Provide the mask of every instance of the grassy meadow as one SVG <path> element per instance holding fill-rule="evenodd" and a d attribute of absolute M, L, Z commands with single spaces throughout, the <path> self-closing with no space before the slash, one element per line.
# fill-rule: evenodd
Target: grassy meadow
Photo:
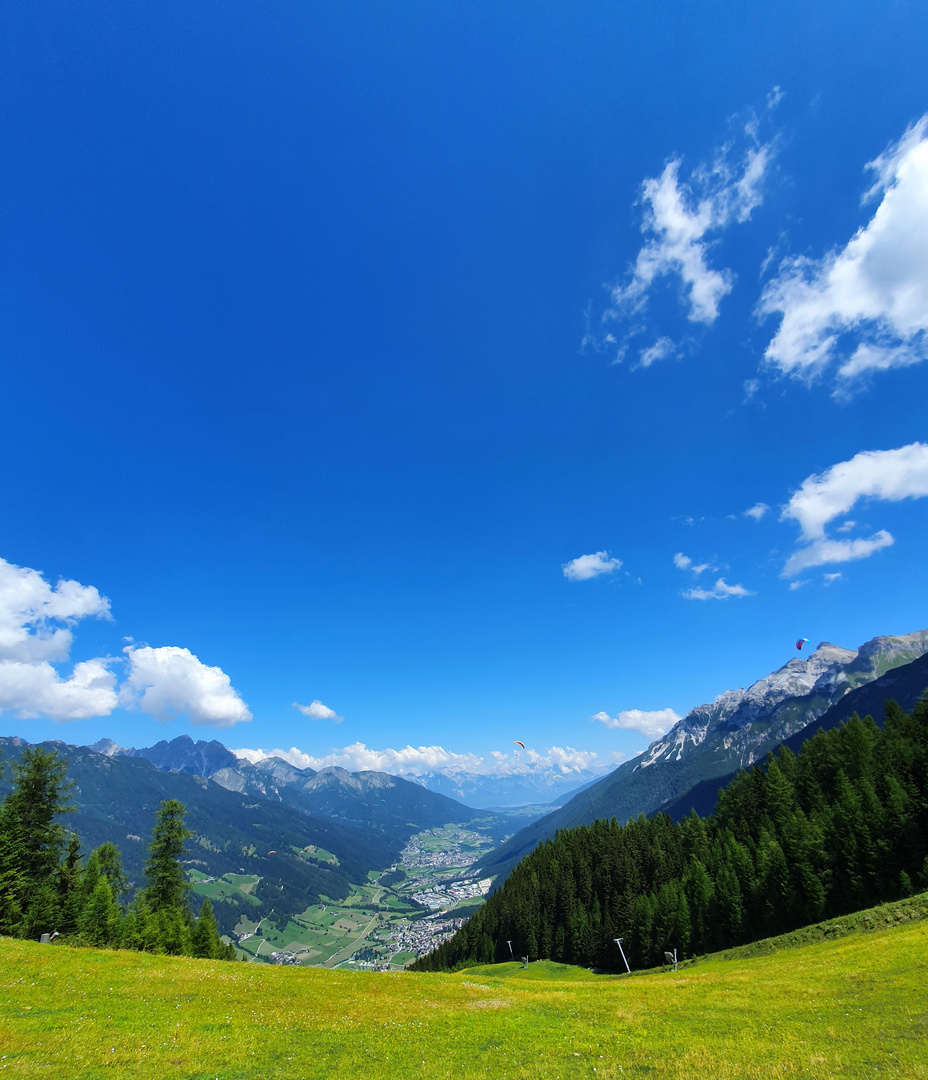
<path fill-rule="evenodd" d="M 626 976 L 605 976 L 544 961 L 469 969 L 456 975 L 348 972 L 172 958 L 125 952 L 74 949 L 0 938 L 0 1076 L 171 1078 L 204 1080 L 241 1078 L 420 1077 L 491 1078 L 648 1078 L 928 1077 L 928 922 L 923 919 L 924 897 L 813 931 L 810 936 L 698 960 L 683 967 Z"/>

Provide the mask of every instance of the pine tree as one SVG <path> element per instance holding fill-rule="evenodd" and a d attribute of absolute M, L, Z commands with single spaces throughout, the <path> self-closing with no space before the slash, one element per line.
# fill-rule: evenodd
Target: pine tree
<path fill-rule="evenodd" d="M 221 940 L 210 900 L 206 898 L 203 903 L 199 916 L 195 924 L 191 935 L 192 953 L 194 957 L 217 959 L 221 957 L 225 950 L 225 945 Z"/>
<path fill-rule="evenodd" d="M 58 885 L 60 916 L 58 930 L 63 936 L 76 932 L 80 913 L 81 891 L 80 887 L 83 871 L 80 855 L 81 846 L 79 838 L 72 833 L 69 838 L 67 852 L 58 874 Z"/>
<path fill-rule="evenodd" d="M 44 885 L 54 885 L 62 852 L 67 840 L 66 829 L 56 820 L 58 815 L 74 810 L 68 804 L 71 783 L 65 781 L 67 762 L 58 758 L 57 751 L 47 751 L 40 747 L 27 747 L 20 762 L 14 762 L 12 771 L 13 789 L 4 801 L 3 816 L 9 829 L 14 833 L 12 857 L 19 865 L 27 890 L 33 892 Z"/>
<path fill-rule="evenodd" d="M 156 911 L 172 909 L 186 910 L 186 899 L 189 889 L 180 860 L 185 851 L 186 840 L 194 834 L 183 825 L 186 809 L 178 800 L 168 800 L 162 802 L 156 818 L 152 842 L 149 848 L 150 857 L 144 868 L 148 884 L 145 890 L 146 901 Z"/>
<path fill-rule="evenodd" d="M 120 931 L 121 913 L 108 881 L 103 875 L 98 875 L 93 891 L 81 910 L 78 925 L 79 934 L 88 944 L 99 947 L 114 946 L 120 943 L 121 935 Z"/>
<path fill-rule="evenodd" d="M 95 849 L 100 873 L 105 877 L 111 889 L 114 899 L 118 903 L 122 903 L 129 890 L 129 883 L 123 871 L 121 854 L 119 849 L 114 843 L 107 841 Z"/>
<path fill-rule="evenodd" d="M 6 799 L 0 806 L 0 934 L 14 936 L 22 931 L 23 908 L 26 902 L 27 886 L 23 864 L 21 828 Z"/>

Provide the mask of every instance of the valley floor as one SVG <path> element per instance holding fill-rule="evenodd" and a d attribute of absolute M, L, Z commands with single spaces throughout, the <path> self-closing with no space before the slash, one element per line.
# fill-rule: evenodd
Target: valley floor
<path fill-rule="evenodd" d="M 886 907 L 869 922 L 878 929 L 835 937 L 849 927 L 822 931 L 823 941 L 758 954 L 705 959 L 674 972 L 665 970 L 633 976 L 604 976 L 548 963 L 499 965 L 448 975 L 353 972 L 224 963 L 60 947 L 0 938 L 0 1071 L 10 1076 L 155 1078 L 321 1080 L 333 1077 L 516 1078 L 721 1078 L 928 1078 L 928 921 L 912 921 L 912 901 Z"/>
<path fill-rule="evenodd" d="M 469 873 L 469 867 L 496 843 L 491 829 L 481 830 L 479 823 L 475 828 L 452 825 L 427 830 L 411 838 L 396 866 L 370 874 L 369 884 L 353 886 L 350 897 L 337 902 L 326 898 L 301 912 L 288 915 L 277 913 L 271 918 L 242 917 L 231 939 L 242 957 L 259 962 L 328 967 L 342 966 L 357 970 L 403 970 L 406 963 L 431 950 L 454 933 L 474 906 L 482 901 L 492 882 Z M 215 901 L 237 891 L 247 897 L 261 889 L 258 875 L 228 874 L 218 880 L 193 869 L 188 873 L 195 892 Z M 335 857 L 318 849 L 313 855 L 323 861 Z"/>

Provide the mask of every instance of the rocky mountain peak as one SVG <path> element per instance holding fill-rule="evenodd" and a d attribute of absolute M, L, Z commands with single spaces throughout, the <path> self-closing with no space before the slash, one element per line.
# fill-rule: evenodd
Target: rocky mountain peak
<path fill-rule="evenodd" d="M 732 733 L 743 733 L 757 722 L 769 723 L 794 700 L 815 698 L 820 704 L 811 704 L 811 713 L 804 712 L 806 723 L 855 686 L 876 677 L 892 667 L 909 662 L 928 651 L 928 630 L 906 635 L 877 637 L 853 651 L 823 640 L 810 654 L 794 656 L 779 668 L 748 687 L 725 691 L 713 703 L 697 706 L 664 736 L 650 745 L 641 758 L 637 768 L 644 768 L 659 760 L 681 760 L 688 744 L 693 748 L 700 746 L 712 732 L 730 749 Z M 753 760 L 751 748 L 746 744 L 743 751 Z"/>

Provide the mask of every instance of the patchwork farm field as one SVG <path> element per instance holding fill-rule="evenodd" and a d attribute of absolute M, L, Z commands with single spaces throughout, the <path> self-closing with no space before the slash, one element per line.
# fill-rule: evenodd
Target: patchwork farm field
<path fill-rule="evenodd" d="M 50 946 L 0 938 L 0 1071 L 7 1076 L 164 1078 L 275 1078 L 384 1077 L 537 1078 L 739 1078 L 928 1078 L 928 922 L 906 922 L 891 912 L 866 933 L 826 928 L 818 942 L 708 958 L 682 968 L 625 976 L 606 976 L 546 962 L 474 968 L 452 975 L 356 972 L 207 961 Z"/>

